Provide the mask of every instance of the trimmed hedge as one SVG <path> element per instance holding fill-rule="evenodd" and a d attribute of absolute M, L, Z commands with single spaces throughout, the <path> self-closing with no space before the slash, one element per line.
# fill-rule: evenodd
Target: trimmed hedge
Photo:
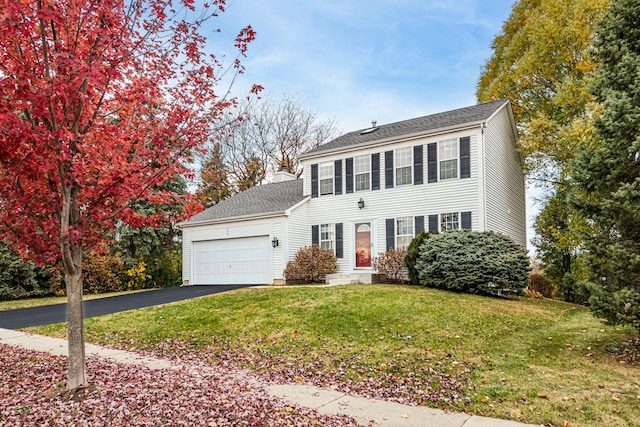
<path fill-rule="evenodd" d="M 451 231 L 433 235 L 420 246 L 420 251 L 416 264 L 420 284 L 429 287 L 459 292 L 489 295 L 516 294 L 520 296 L 529 284 L 529 260 L 525 250 L 503 234 L 492 232 L 474 232 L 467 230 L 463 231 Z"/>

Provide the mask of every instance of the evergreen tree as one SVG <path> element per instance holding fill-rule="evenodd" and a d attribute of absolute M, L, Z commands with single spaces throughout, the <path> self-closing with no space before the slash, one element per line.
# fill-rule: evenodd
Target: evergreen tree
<path fill-rule="evenodd" d="M 609 9 L 599 25 L 593 53 L 599 64 L 595 72 L 591 90 L 600 107 L 594 119 L 595 138 L 592 144 L 584 146 L 573 164 L 576 187 L 575 204 L 591 224 L 591 232 L 584 234 L 590 270 L 591 306 L 594 313 L 612 324 L 629 324 L 640 330 L 640 72 L 640 3 L 636 0 L 612 0 Z"/>
<path fill-rule="evenodd" d="M 205 157 L 203 161 L 200 173 L 201 183 L 198 192 L 198 198 L 205 208 L 210 207 L 231 196 L 232 194 L 232 187 L 229 181 L 227 169 L 222 151 L 222 147 L 220 143 L 215 143 Z"/>

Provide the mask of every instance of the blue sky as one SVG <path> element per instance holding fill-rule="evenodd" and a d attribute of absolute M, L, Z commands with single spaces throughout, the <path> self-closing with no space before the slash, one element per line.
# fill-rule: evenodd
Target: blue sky
<path fill-rule="evenodd" d="M 235 94 L 242 95 L 254 82 L 265 86 L 264 95 L 276 99 L 288 94 L 295 94 L 307 109 L 317 111 L 321 118 L 335 119 L 341 132 L 346 132 L 369 127 L 372 120 L 383 124 L 476 104 L 476 85 L 483 65 L 492 54 L 491 43 L 509 16 L 515 0 L 288 0 L 236 0 L 229 2 L 227 10 L 216 22 L 223 34 L 210 39 L 211 49 L 216 52 L 245 25 L 251 24 L 257 34 L 244 61 L 246 72 L 235 84 Z M 528 198 L 528 225 L 538 210 L 532 199 L 538 192 L 531 191 Z M 533 232 L 529 229 L 529 240 Z"/>
<path fill-rule="evenodd" d="M 250 83 L 263 84 L 267 96 L 278 98 L 285 94 L 296 94 L 307 108 L 319 111 L 322 117 L 336 119 L 344 132 L 367 127 L 372 119 L 382 124 L 475 104 L 475 88 L 481 68 L 491 53 L 491 43 L 510 13 L 514 0 L 398 0 L 394 1 L 336 0 L 269 0 L 234 0 L 218 21 L 225 36 L 232 36 L 242 25 L 251 24 L 257 33 L 257 38 L 250 46 L 245 64 L 247 68 L 236 89 L 246 88 Z"/>

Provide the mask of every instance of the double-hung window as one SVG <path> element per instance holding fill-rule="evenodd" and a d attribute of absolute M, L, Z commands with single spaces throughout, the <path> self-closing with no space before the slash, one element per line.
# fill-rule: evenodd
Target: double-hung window
<path fill-rule="evenodd" d="M 370 170 L 370 155 L 365 155 L 361 156 L 354 157 L 355 191 L 364 191 L 370 189 L 370 179 L 371 175 Z"/>
<path fill-rule="evenodd" d="M 439 142 L 439 158 L 440 180 L 450 179 L 458 177 L 458 139 L 450 139 Z"/>
<path fill-rule="evenodd" d="M 334 229 L 333 224 L 320 224 L 320 247 L 329 251 L 334 252 Z"/>
<path fill-rule="evenodd" d="M 334 162 L 328 162 L 320 164 L 319 169 L 319 179 L 320 195 L 328 195 L 334 193 L 334 182 L 333 184 L 334 176 Z"/>
<path fill-rule="evenodd" d="M 395 170 L 396 186 L 406 185 L 412 183 L 412 161 L 413 163 L 412 156 L 413 148 L 411 147 L 404 148 L 395 150 Z"/>
<path fill-rule="evenodd" d="M 456 211 L 456 213 L 445 213 L 440 215 L 440 231 L 444 232 L 445 231 L 456 230 L 460 229 L 459 215 Z"/>
<path fill-rule="evenodd" d="M 407 249 L 409 245 L 414 237 L 414 217 L 401 217 L 396 219 L 396 249 Z"/>

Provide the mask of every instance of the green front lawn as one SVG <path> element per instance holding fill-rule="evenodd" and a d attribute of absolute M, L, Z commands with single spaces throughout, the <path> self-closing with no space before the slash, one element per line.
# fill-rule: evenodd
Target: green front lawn
<path fill-rule="evenodd" d="M 507 300 L 452 293 L 417 287 L 390 285 L 352 285 L 332 288 L 249 289 L 162 306 L 86 319 L 87 341 L 200 358 L 215 363 L 223 362 L 254 369 L 273 380 L 307 382 L 384 398 L 533 423 L 560 426 L 566 421 L 572 426 L 640 426 L 640 365 L 629 356 L 619 357 L 627 342 L 638 334 L 632 330 L 605 326 L 584 308 L 556 301 L 524 299 Z M 33 332 L 61 336 L 66 333 L 64 324 L 29 329 Z"/>

